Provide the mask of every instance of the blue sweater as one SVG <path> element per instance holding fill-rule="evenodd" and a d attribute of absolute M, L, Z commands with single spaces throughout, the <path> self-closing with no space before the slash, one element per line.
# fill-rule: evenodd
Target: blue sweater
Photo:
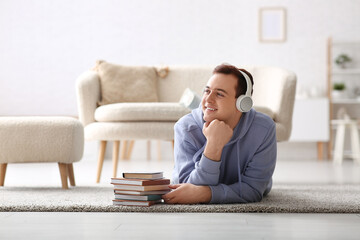
<path fill-rule="evenodd" d="M 191 183 L 197 185 L 207 185 L 211 188 L 212 196 L 210 203 L 238 203 L 255 202 L 259 201 L 271 190 L 272 184 L 272 176 L 275 168 L 277 148 L 275 124 L 271 118 L 264 114 L 257 112 L 253 109 L 248 112 L 243 114 L 239 122 L 235 128 L 231 140 L 224 146 L 221 157 L 221 161 L 213 161 L 207 158 L 203 153 L 206 143 L 206 139 L 202 132 L 204 121 L 201 106 L 183 117 L 175 124 L 175 144 L 174 148 L 175 160 L 175 165 L 173 173 L 173 183 Z"/>

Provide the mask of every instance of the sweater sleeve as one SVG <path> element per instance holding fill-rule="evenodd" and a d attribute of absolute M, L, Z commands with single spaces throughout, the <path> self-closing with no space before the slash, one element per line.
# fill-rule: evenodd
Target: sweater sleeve
<path fill-rule="evenodd" d="M 175 124 L 175 144 L 174 149 L 175 161 L 175 165 L 173 173 L 173 183 L 191 183 L 197 185 L 216 185 L 219 183 L 220 167 L 220 162 L 213 161 L 209 159 L 203 155 L 204 145 L 201 141 L 197 141 L 195 137 L 191 135 L 196 134 L 189 131 L 185 131 L 179 124 Z M 195 129 L 196 132 L 200 129 Z"/>
<path fill-rule="evenodd" d="M 270 191 L 272 180 L 272 175 L 275 168 L 277 147 L 276 138 L 276 133 L 275 124 L 269 130 L 262 143 L 248 164 L 246 168 L 240 176 L 238 182 L 229 185 L 223 184 L 219 184 L 215 186 L 210 186 L 212 193 L 212 198 L 210 203 L 235 203 L 258 202 L 263 198 L 264 193 Z"/>

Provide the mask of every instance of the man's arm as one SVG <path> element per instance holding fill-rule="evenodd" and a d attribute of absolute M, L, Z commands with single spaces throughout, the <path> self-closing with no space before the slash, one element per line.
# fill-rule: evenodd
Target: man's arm
<path fill-rule="evenodd" d="M 184 129 L 180 129 L 180 126 L 175 125 L 175 160 L 176 162 L 173 177 L 179 182 L 185 184 L 175 184 L 169 186 L 174 190 L 162 197 L 166 203 L 181 203 L 185 204 L 204 203 L 210 202 L 212 195 L 210 187 L 207 185 L 217 185 L 219 180 L 220 168 L 220 161 L 223 147 L 232 138 L 233 130 L 223 122 L 218 120 L 215 120 L 210 123 L 205 123 L 202 131 L 207 140 L 205 146 L 199 149 L 196 148 L 197 143 L 190 140 L 194 138 L 189 137 L 190 133 L 184 133 Z M 200 161 L 194 161 L 195 157 L 200 157 Z"/>
<path fill-rule="evenodd" d="M 187 132 L 179 126 L 175 124 L 175 166 L 173 176 L 174 183 L 191 183 L 197 185 L 217 185 L 219 181 L 220 167 L 220 161 L 222 150 L 225 145 L 231 138 L 233 131 L 230 127 L 223 122 L 218 120 L 215 120 L 210 123 L 205 123 L 202 132 L 195 133 Z M 195 141 L 196 137 L 191 137 L 192 134 L 203 134 L 206 138 L 205 146 L 200 146 L 200 143 Z"/>
<path fill-rule="evenodd" d="M 275 124 L 268 131 L 261 145 L 247 166 L 244 172 L 241 174 L 239 169 L 239 181 L 231 185 L 221 184 L 217 184 L 213 185 L 209 184 L 201 184 L 204 185 L 210 185 L 208 186 L 195 186 L 199 184 L 191 181 L 197 180 L 196 175 L 199 172 L 195 171 L 190 173 L 194 176 L 191 178 L 187 178 L 192 184 L 185 184 L 177 185 L 173 187 L 175 190 L 168 194 L 164 195 L 165 202 L 172 203 L 200 203 L 205 202 L 218 203 L 251 202 L 260 201 L 271 179 L 275 167 L 276 157 L 276 133 Z M 210 196 L 211 201 L 204 201 L 203 196 Z M 214 163 L 219 163 L 221 162 L 211 161 Z"/>
<path fill-rule="evenodd" d="M 261 200 L 271 180 L 273 172 L 275 168 L 277 147 L 276 138 L 276 129 L 274 124 L 269 130 L 264 139 L 263 142 L 256 152 L 243 173 L 239 175 L 239 181 L 231 185 L 221 184 L 214 186 L 210 186 L 212 193 L 211 203 L 224 203 L 247 202 L 256 202 Z"/>
<path fill-rule="evenodd" d="M 207 142 L 204 151 L 204 155 L 208 158 L 214 161 L 220 161 L 223 148 L 230 140 L 233 134 L 233 129 L 232 129 L 224 122 L 216 119 L 211 122 L 210 123 L 206 122 L 203 127 L 203 133 L 207 140 Z"/>
<path fill-rule="evenodd" d="M 176 204 L 176 203 L 187 204 L 205 203 L 209 203 L 212 197 L 211 192 L 209 186 L 202 186 L 186 183 L 182 184 L 178 184 L 170 185 L 169 187 L 175 190 L 164 195 L 163 196 L 165 203 Z"/>

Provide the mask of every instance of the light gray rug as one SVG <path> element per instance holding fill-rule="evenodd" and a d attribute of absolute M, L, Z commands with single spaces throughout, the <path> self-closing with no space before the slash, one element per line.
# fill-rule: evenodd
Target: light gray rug
<path fill-rule="evenodd" d="M 226 212 L 230 213 L 249 212 L 288 213 L 360 213 L 360 184 L 355 185 L 283 185 L 275 184 L 270 194 L 259 203 L 241 204 L 208 204 L 186 205 L 175 205 L 159 204 L 149 207 L 140 207 L 112 206 L 113 192 L 111 187 L 88 186 L 88 187 L 81 186 L 65 190 L 53 187 L 46 188 L 18 187 L 6 187 L 0 188 L 0 211 L 20 211 L 45 212 L 49 211 L 60 212 Z"/>

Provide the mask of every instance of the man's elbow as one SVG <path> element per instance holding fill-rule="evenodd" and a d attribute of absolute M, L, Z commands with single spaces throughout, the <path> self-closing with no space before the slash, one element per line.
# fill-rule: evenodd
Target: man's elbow
<path fill-rule="evenodd" d="M 256 189 L 252 189 L 246 193 L 243 194 L 242 199 L 244 199 L 247 203 L 256 202 L 260 202 L 263 198 L 264 194 L 258 190 Z"/>

